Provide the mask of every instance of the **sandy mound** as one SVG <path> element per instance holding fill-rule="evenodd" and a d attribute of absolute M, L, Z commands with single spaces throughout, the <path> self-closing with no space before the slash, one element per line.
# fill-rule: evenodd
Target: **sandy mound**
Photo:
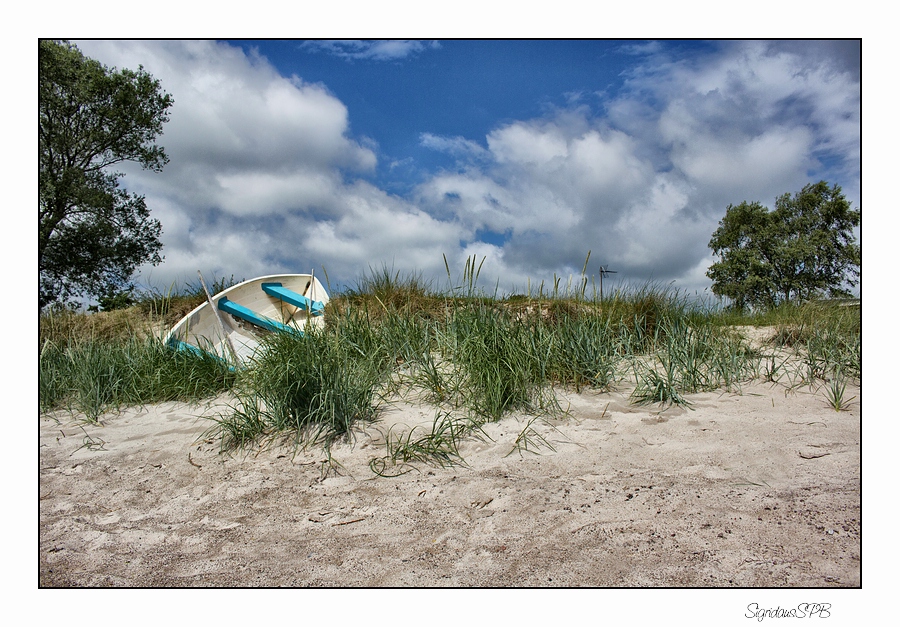
<path fill-rule="evenodd" d="M 467 440 L 460 449 L 467 465 L 444 468 L 421 465 L 395 478 L 374 475 L 368 462 L 386 454 L 383 434 L 417 426 L 430 430 L 435 408 L 398 402 L 384 410 L 381 422 L 358 434 L 354 443 L 335 446 L 331 465 L 320 448 L 298 452 L 278 445 L 250 454 L 222 455 L 217 442 L 201 437 L 222 405 L 191 406 L 169 403 L 104 416 L 102 426 L 83 425 L 64 414 L 40 418 L 40 585 L 45 586 L 374 586 L 839 587 L 860 586 L 860 389 L 848 386 L 846 397 L 857 397 L 846 412 L 836 412 L 827 405 L 824 391 L 754 384 L 737 393 L 723 392 L 689 395 L 693 409 L 633 406 L 625 393 L 558 393 L 567 415 L 551 422 L 517 414 L 485 428 L 485 438 Z"/>

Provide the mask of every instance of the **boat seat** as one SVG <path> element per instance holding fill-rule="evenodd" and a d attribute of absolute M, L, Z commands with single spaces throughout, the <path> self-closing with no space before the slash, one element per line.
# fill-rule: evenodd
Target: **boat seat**
<path fill-rule="evenodd" d="M 262 283 L 261 288 L 267 294 L 304 310 L 309 311 L 311 316 L 320 316 L 324 314 L 324 304 L 319 301 L 314 301 L 287 288 L 283 287 L 281 283 Z"/>
<path fill-rule="evenodd" d="M 226 297 L 221 297 L 218 302 L 218 309 L 236 317 L 268 330 L 276 332 L 302 333 L 297 329 L 284 324 L 261 315 L 233 301 L 231 301 Z"/>

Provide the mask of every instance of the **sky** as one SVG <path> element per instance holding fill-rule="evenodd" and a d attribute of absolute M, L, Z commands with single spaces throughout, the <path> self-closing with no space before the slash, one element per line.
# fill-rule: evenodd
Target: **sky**
<path fill-rule="evenodd" d="M 711 284 L 704 274 L 714 260 L 707 244 L 729 204 L 756 200 L 772 208 L 776 197 L 822 179 L 841 186 L 854 207 L 860 207 L 860 41 L 716 40 L 304 40 L 74 40 L 83 53 L 111 67 L 147 69 L 175 99 L 159 142 L 171 159 L 161 174 L 122 166 L 124 188 L 145 195 L 152 215 L 163 224 L 163 265 L 141 268 L 138 283 L 158 290 L 196 282 L 196 276 L 241 279 L 286 272 L 326 274 L 333 292 L 354 287 L 361 276 L 386 268 L 403 276 L 416 275 L 442 290 L 449 286 L 444 257 L 456 283 L 469 257 L 483 261 L 479 284 L 509 294 L 580 276 L 589 251 L 588 275 L 596 277 L 601 266 L 613 271 L 605 286 L 670 285 L 687 293 L 707 294 Z"/>

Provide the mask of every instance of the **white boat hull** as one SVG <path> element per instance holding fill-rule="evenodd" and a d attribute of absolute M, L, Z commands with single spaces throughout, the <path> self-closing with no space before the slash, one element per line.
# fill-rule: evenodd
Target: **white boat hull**
<path fill-rule="evenodd" d="M 234 303 L 261 317 L 301 332 L 310 327 L 324 327 L 324 318 L 318 305 L 306 309 L 289 303 L 264 291 L 261 284 L 276 284 L 323 306 L 328 302 L 328 294 L 319 281 L 309 274 L 285 274 L 260 277 L 230 287 L 212 297 L 213 310 L 208 302 L 197 307 L 176 324 L 165 337 L 166 344 L 175 348 L 194 350 L 199 349 L 217 356 L 229 362 L 233 361 L 226 337 L 230 340 L 239 362 L 243 364 L 252 358 L 259 348 L 261 335 L 268 332 L 261 327 L 222 310 L 219 302 Z"/>

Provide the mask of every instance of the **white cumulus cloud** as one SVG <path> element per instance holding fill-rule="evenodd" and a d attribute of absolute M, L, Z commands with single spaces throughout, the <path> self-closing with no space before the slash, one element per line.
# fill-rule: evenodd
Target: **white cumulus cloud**
<path fill-rule="evenodd" d="M 435 41 L 401 40 L 315 40 L 302 43 L 302 47 L 311 50 L 318 50 L 339 57 L 350 59 L 367 59 L 379 61 L 389 61 L 401 59 L 418 54 L 426 50 L 439 48 L 440 44 Z"/>
<path fill-rule="evenodd" d="M 456 168 L 423 173 L 418 186 L 406 196 L 391 194 L 366 179 L 378 166 L 376 142 L 350 134 L 351 111 L 323 85 L 280 75 L 266 59 L 222 43 L 198 41 L 78 41 L 85 54 L 118 68 L 144 66 L 176 100 L 160 141 L 172 159 L 161 175 L 126 167 L 125 187 L 147 195 L 148 205 L 163 224 L 166 264 L 144 272 L 160 283 L 194 278 L 196 270 L 239 278 L 325 266 L 333 280 L 350 281 L 372 267 L 388 266 L 442 280 L 444 254 L 455 270 L 472 254 L 487 258 L 481 278 L 507 289 L 580 271 L 587 251 L 592 251 L 590 273 L 606 263 L 628 282 L 679 280 L 684 289 L 703 289 L 709 260 L 708 240 L 729 203 L 758 200 L 770 205 L 778 194 L 800 190 L 814 171 L 851 181 L 844 191 L 856 205 L 859 197 L 859 76 L 851 67 L 786 43 L 726 42 L 705 53 L 680 58 L 669 45 L 631 45 L 634 64 L 620 90 L 603 92 L 601 105 L 592 109 L 584 97 L 530 119 L 506 119 L 478 138 L 419 130 L 418 146 L 455 157 Z M 347 59 L 392 60 L 427 51 L 431 42 L 308 42 Z"/>

